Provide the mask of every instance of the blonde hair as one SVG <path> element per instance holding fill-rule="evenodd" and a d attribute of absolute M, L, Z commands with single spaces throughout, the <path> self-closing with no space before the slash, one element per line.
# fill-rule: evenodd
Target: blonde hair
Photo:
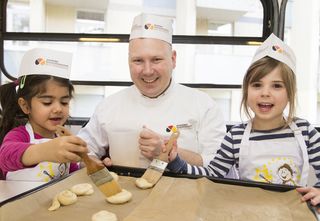
<path fill-rule="evenodd" d="M 250 119 L 253 119 L 249 111 L 249 108 L 247 104 L 248 94 L 248 88 L 251 83 L 259 81 L 261 79 L 274 70 L 274 69 L 279 68 L 280 74 L 285 86 L 287 93 L 289 105 L 289 109 L 288 118 L 285 126 L 291 123 L 295 117 L 296 93 L 297 89 L 296 88 L 296 78 L 294 72 L 285 64 L 281 62 L 270 57 L 265 57 L 258 60 L 250 65 L 243 80 L 242 89 L 242 97 L 241 104 L 240 108 L 241 108 L 240 112 L 244 111 L 245 115 Z"/>

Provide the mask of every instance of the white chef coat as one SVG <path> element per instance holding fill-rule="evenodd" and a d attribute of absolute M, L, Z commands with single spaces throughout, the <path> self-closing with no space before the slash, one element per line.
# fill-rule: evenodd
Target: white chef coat
<path fill-rule="evenodd" d="M 46 162 L 42 162 L 40 163 L 34 167 L 21 169 L 20 170 L 8 172 L 6 175 L 6 180 L 27 181 L 40 181 L 47 182 L 53 179 L 55 179 L 65 175 L 69 174 L 70 163 L 60 163 Z M 39 139 L 35 139 L 34 134 L 32 127 L 28 122 L 25 126 L 28 133 L 30 137 L 30 143 L 35 144 L 37 144 L 49 141 L 51 139 L 45 138 Z"/>
<path fill-rule="evenodd" d="M 149 98 L 142 95 L 134 85 L 108 97 L 99 104 L 87 125 L 79 131 L 78 136 L 86 141 L 91 152 L 100 157 L 106 154 L 106 150 L 110 143 L 110 156 L 114 165 L 118 165 L 134 167 L 147 167 L 150 162 L 141 155 L 138 146 L 138 137 L 144 124 L 148 128 L 156 132 L 165 136 L 171 135 L 165 129 L 170 125 L 176 125 L 181 126 L 178 142 L 179 147 L 201 154 L 205 167 L 212 160 L 225 134 L 226 129 L 222 113 L 215 102 L 205 93 L 198 90 L 186 87 L 172 82 L 168 89 L 161 95 L 157 98 Z"/>

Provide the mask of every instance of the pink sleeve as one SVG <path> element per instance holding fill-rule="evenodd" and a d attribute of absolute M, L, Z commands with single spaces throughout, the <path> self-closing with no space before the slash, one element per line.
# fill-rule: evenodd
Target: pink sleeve
<path fill-rule="evenodd" d="M 31 145 L 30 142 L 30 138 L 24 126 L 19 126 L 19 127 L 12 129 L 5 137 L 2 144 L 1 143 L 0 154 L 0 167 L 1 169 L 4 173 L 5 174 L 9 171 L 14 171 L 16 170 L 25 168 L 21 161 L 22 156 L 25 150 Z"/>
<path fill-rule="evenodd" d="M 79 168 L 79 164 L 77 163 L 70 163 L 70 166 L 69 173 L 71 173 L 78 170 Z"/>

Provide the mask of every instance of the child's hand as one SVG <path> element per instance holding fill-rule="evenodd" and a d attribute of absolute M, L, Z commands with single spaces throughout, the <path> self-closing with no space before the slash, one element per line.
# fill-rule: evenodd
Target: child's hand
<path fill-rule="evenodd" d="M 310 200 L 311 205 L 316 206 L 320 203 L 320 189 L 313 187 L 302 187 L 295 189 L 304 196 L 301 197 L 301 201 L 305 202 L 309 200 Z M 320 213 L 320 208 L 317 208 L 317 212 Z"/>
<path fill-rule="evenodd" d="M 88 151 L 86 142 L 85 142 L 80 138 L 76 136 L 61 136 L 63 137 L 59 137 L 55 138 L 50 141 L 47 142 L 52 144 L 48 148 L 48 153 L 51 153 L 54 158 L 54 162 L 64 163 L 65 162 L 77 162 L 81 160 L 81 156 L 80 158 L 81 153 L 87 153 Z"/>
<path fill-rule="evenodd" d="M 43 143 L 30 145 L 25 151 L 22 156 L 22 164 L 25 166 L 32 166 L 44 161 L 61 163 L 70 162 L 77 162 L 81 160 L 80 153 L 87 153 L 88 151 L 86 143 L 80 138 L 76 136 L 61 136 L 63 137 L 58 137 Z"/>
<path fill-rule="evenodd" d="M 177 156 L 178 152 L 177 142 L 176 140 L 173 144 L 173 146 L 171 152 L 169 154 L 169 162 L 173 161 Z"/>

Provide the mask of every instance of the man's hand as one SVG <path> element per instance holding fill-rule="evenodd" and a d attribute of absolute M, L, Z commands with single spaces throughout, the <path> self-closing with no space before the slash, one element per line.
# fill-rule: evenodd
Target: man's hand
<path fill-rule="evenodd" d="M 139 147 L 141 154 L 150 160 L 151 160 L 159 155 L 161 151 L 165 152 L 165 140 L 162 136 L 144 126 L 141 132 L 140 133 L 139 143 Z"/>
<path fill-rule="evenodd" d="M 111 166 L 112 166 L 112 161 L 109 157 L 105 157 L 107 158 L 104 158 L 102 162 L 103 162 L 104 165 L 108 167 Z"/>

